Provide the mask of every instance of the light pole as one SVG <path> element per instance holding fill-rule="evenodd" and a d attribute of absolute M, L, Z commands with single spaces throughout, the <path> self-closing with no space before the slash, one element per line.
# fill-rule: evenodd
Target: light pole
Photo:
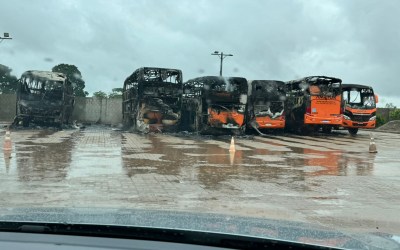
<path fill-rule="evenodd" d="M 222 52 L 215 51 L 215 52 L 210 55 L 216 55 L 220 57 L 220 76 L 222 76 L 222 71 L 223 59 L 227 57 L 228 56 L 234 56 L 231 54 L 225 54 Z"/>
<path fill-rule="evenodd" d="M 13 39 L 8 35 L 10 34 L 5 32 L 2 38 L 0 35 L 0 43 L 4 40 L 8 40 L 6 39 L 10 40 Z"/>

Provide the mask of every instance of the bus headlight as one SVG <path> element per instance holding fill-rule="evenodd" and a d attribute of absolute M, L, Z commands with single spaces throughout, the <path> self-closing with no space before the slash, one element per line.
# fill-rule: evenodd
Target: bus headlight
<path fill-rule="evenodd" d="M 349 116 L 345 115 L 343 115 L 343 118 L 346 120 L 351 120 Z"/>
<path fill-rule="evenodd" d="M 376 120 L 376 116 L 372 116 L 369 120 L 370 121 L 375 121 Z"/>

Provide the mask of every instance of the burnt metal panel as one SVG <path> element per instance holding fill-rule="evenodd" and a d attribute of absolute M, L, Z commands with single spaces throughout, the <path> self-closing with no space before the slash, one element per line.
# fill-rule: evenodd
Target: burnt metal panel
<path fill-rule="evenodd" d="M 24 72 L 18 82 L 16 110 L 16 116 L 14 120 L 14 125 L 18 125 L 22 123 L 22 125 L 27 126 L 32 122 L 44 125 L 58 125 L 69 124 L 72 114 L 74 103 L 73 87 L 71 83 L 65 75 L 61 73 L 46 71 L 38 71 L 33 70 Z"/>
<path fill-rule="evenodd" d="M 248 111 L 251 113 L 250 116 L 268 116 L 273 117 L 275 113 L 283 113 L 284 109 L 284 102 L 286 98 L 286 90 L 285 83 L 281 81 L 263 80 L 253 80 L 251 83 L 250 95 L 250 99 Z"/>
<path fill-rule="evenodd" d="M 244 123 L 240 121 L 245 119 L 245 115 L 247 106 L 248 88 L 248 84 L 246 79 L 241 77 L 229 77 L 207 76 L 191 79 L 184 83 L 183 90 L 183 97 L 186 104 L 183 108 L 185 115 L 191 117 L 186 120 L 186 128 L 196 128 L 195 131 L 203 132 L 210 128 L 229 129 L 237 129 L 243 127 Z"/>
<path fill-rule="evenodd" d="M 126 126 L 131 126 L 141 131 L 148 131 L 153 130 L 157 131 L 176 130 L 179 126 L 181 116 L 182 94 L 182 72 L 178 69 L 174 69 L 150 67 L 144 67 L 136 70 L 125 80 L 123 88 L 123 119 Z"/>

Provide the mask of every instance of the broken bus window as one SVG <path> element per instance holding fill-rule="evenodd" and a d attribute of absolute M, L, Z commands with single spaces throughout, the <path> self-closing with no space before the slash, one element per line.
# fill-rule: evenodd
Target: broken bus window
<path fill-rule="evenodd" d="M 19 80 L 19 84 L 17 92 L 17 105 L 16 116 L 14 120 L 14 125 L 19 125 L 28 126 L 31 122 L 43 125 L 55 125 L 60 126 L 69 123 L 72 115 L 73 107 L 74 103 L 73 88 L 71 83 L 64 74 L 60 73 L 44 71 L 25 71 Z"/>
<path fill-rule="evenodd" d="M 181 116 L 182 88 L 182 71 L 177 69 L 155 68 L 146 67 L 135 70 L 125 81 L 123 88 L 123 118 L 125 126 L 132 127 L 136 130 L 144 132 L 157 131 L 176 131 L 179 127 Z"/>

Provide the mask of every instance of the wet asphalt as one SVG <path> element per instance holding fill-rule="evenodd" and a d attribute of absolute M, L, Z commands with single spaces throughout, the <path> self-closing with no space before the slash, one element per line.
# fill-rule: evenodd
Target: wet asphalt
<path fill-rule="evenodd" d="M 231 137 L 225 136 L 215 137 L 181 133 L 177 134 L 138 134 L 115 130 L 106 126 L 89 126 L 81 130 L 59 130 L 43 129 L 15 130 L 11 133 L 12 151 L 3 151 L 0 160 L 0 207 L 80 207 L 160 209 L 165 210 L 220 213 L 274 219 L 308 222 L 343 230 L 395 233 L 400 234 L 400 134 L 373 132 L 378 151 L 377 155 L 369 153 L 370 133 L 363 131 L 353 138 L 345 131 L 336 131 L 331 134 L 315 134 L 308 136 L 289 134 L 270 134 L 265 137 L 255 136 L 235 137 L 235 152 L 229 152 Z M 0 129 L 0 144 L 4 143 L 5 131 Z"/>

